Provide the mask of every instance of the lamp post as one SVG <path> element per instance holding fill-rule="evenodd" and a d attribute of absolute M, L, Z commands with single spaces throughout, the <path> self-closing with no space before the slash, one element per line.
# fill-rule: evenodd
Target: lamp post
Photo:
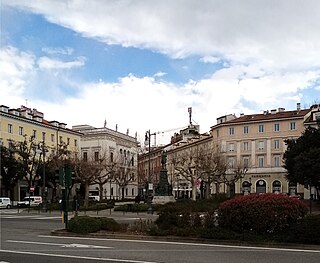
<path fill-rule="evenodd" d="M 147 213 L 150 214 L 152 214 L 153 213 L 152 208 L 152 199 L 153 185 L 151 182 L 151 156 L 150 152 L 151 144 L 151 136 L 154 135 L 155 137 L 156 133 L 150 133 L 150 130 L 147 130 L 145 136 L 145 144 L 149 145 L 148 146 L 148 175 L 147 194 L 147 199 L 148 209 Z"/>
<path fill-rule="evenodd" d="M 1 161 L 2 163 L 2 158 L 1 154 L 3 143 L 2 138 L 0 138 L 0 183 L 2 183 L 2 170 L 1 167 L 2 169 Z"/>
<path fill-rule="evenodd" d="M 42 142 L 41 151 L 42 149 L 43 165 L 42 173 L 43 181 L 42 194 L 43 200 L 43 210 L 46 211 L 47 211 L 47 195 L 46 180 L 45 163 L 45 143 L 44 141 Z"/>

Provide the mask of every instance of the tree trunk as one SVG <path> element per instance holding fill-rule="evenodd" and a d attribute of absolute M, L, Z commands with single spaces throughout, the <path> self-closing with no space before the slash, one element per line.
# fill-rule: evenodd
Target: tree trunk
<path fill-rule="evenodd" d="M 84 204 L 86 209 L 88 208 L 89 192 L 89 183 L 87 182 L 85 182 L 85 200 Z"/>
<path fill-rule="evenodd" d="M 196 201 L 196 185 L 194 184 L 192 184 L 192 200 Z"/>
<path fill-rule="evenodd" d="M 99 198 L 101 202 L 103 199 L 103 184 L 101 183 L 99 183 Z"/>

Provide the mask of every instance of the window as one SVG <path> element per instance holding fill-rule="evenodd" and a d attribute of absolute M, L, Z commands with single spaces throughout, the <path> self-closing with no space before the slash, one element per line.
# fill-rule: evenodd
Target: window
<path fill-rule="evenodd" d="M 233 157 L 229 157 L 228 160 L 229 168 L 234 168 L 235 166 L 235 158 Z"/>
<path fill-rule="evenodd" d="M 126 187 L 126 191 L 124 192 L 126 192 L 126 196 L 128 196 L 128 189 Z"/>
<path fill-rule="evenodd" d="M 74 141 L 74 146 L 77 147 L 78 143 L 76 138 Z"/>
<path fill-rule="evenodd" d="M 87 152 L 83 152 L 83 161 L 85 161 L 85 163 L 88 159 L 88 153 Z"/>
<path fill-rule="evenodd" d="M 274 130 L 275 132 L 279 132 L 280 130 L 280 124 L 279 123 L 275 123 L 274 126 Z"/>
<path fill-rule="evenodd" d="M 234 135 L 235 131 L 234 132 L 234 127 L 230 127 L 232 128 L 229 128 L 229 135 Z"/>
<path fill-rule="evenodd" d="M 94 158 L 95 162 L 98 162 L 99 160 L 99 152 L 94 152 Z"/>
<path fill-rule="evenodd" d="M 67 145 L 70 145 L 70 138 L 67 138 Z"/>
<path fill-rule="evenodd" d="M 249 151 L 249 142 L 243 142 L 243 150 L 245 151 Z"/>
<path fill-rule="evenodd" d="M 34 138 L 37 138 L 37 131 L 35 130 L 33 130 L 32 135 Z"/>
<path fill-rule="evenodd" d="M 115 195 L 114 194 L 114 188 L 112 186 L 111 191 L 111 196 Z"/>
<path fill-rule="evenodd" d="M 249 132 L 249 127 L 248 126 L 244 126 L 243 128 L 243 132 L 244 134 L 248 134 Z"/>
<path fill-rule="evenodd" d="M 280 167 L 280 163 L 281 159 L 280 161 L 280 155 L 274 155 L 274 166 L 276 167 Z"/>
<path fill-rule="evenodd" d="M 54 142 L 55 139 L 54 134 L 51 134 L 51 142 Z"/>
<path fill-rule="evenodd" d="M 234 143 L 230 143 L 229 146 L 229 150 L 230 152 L 234 152 L 235 148 L 235 147 Z"/>
<path fill-rule="evenodd" d="M 134 189 L 132 187 L 132 196 L 136 196 L 134 194 Z"/>
<path fill-rule="evenodd" d="M 259 141 L 258 144 L 258 150 L 263 150 L 264 148 L 264 141 Z"/>
<path fill-rule="evenodd" d="M 274 149 L 280 149 L 280 141 L 278 140 L 274 140 Z"/>
<path fill-rule="evenodd" d="M 63 141 L 62 136 L 59 136 L 59 141 L 61 145 Z"/>
<path fill-rule="evenodd" d="M 114 156 L 113 152 L 111 152 L 110 155 L 110 161 L 113 162 Z"/>
<path fill-rule="evenodd" d="M 249 167 L 249 157 L 245 156 L 247 157 L 243 157 L 243 164 L 245 168 Z"/>
<path fill-rule="evenodd" d="M 42 132 L 42 139 L 44 143 L 46 139 L 46 133 L 44 132 Z"/>
<path fill-rule="evenodd" d="M 258 166 L 259 168 L 264 167 L 264 156 L 258 156 Z"/>
<path fill-rule="evenodd" d="M 264 125 L 262 124 L 260 124 L 258 128 L 258 132 L 261 133 L 265 132 L 264 131 Z"/>
<path fill-rule="evenodd" d="M 23 134 L 24 132 L 24 131 L 23 127 L 20 126 L 19 129 L 19 135 L 25 135 Z"/>
<path fill-rule="evenodd" d="M 13 128 L 12 124 L 8 124 L 8 133 L 13 133 Z"/>
<path fill-rule="evenodd" d="M 292 130 L 296 130 L 296 122 L 290 122 L 290 124 L 289 129 Z"/>

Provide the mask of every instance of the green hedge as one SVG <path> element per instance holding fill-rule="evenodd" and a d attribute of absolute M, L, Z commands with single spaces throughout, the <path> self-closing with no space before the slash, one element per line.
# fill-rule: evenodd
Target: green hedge
<path fill-rule="evenodd" d="M 114 219 L 110 218 L 98 217 L 80 216 L 76 216 L 71 219 L 68 223 L 68 231 L 81 234 L 85 234 L 97 232 L 97 231 L 102 230 L 112 231 L 113 232 L 118 231 L 121 229 L 120 224 L 117 223 Z"/>

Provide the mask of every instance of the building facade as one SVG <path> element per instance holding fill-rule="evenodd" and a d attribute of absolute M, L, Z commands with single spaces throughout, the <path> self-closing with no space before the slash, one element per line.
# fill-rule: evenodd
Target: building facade
<path fill-rule="evenodd" d="M 235 184 L 229 187 L 234 188 L 235 194 L 262 193 L 286 193 L 290 195 L 297 195 L 304 196 L 304 191 L 303 186 L 299 185 L 291 184 L 285 179 L 286 171 L 283 167 L 283 154 L 286 149 L 285 139 L 294 139 L 300 137 L 305 128 L 305 118 L 311 109 L 300 109 L 300 104 L 297 104 L 297 109 L 292 111 L 287 111 L 283 108 L 269 111 L 265 111 L 261 114 L 242 115 L 238 117 L 231 115 L 221 117 L 217 119 L 217 124 L 211 127 L 212 141 L 221 147 L 221 151 L 225 153 L 229 167 L 229 172 L 238 165 L 245 167 L 245 172 L 241 178 Z"/>
<path fill-rule="evenodd" d="M 81 134 L 66 127 L 67 124 L 56 121 L 48 121 L 44 119 L 44 114 L 35 109 L 33 109 L 23 106 L 13 109 L 1 104 L 0 109 L 0 143 L 6 147 L 9 147 L 10 141 L 21 142 L 28 138 L 33 137 L 35 142 L 45 147 L 47 152 L 44 157 L 49 159 L 49 156 L 56 154 L 57 150 L 62 144 L 68 151 L 76 153 L 79 151 L 80 138 Z M 20 200 L 28 194 L 30 190 L 25 181 L 20 181 L 14 191 L 13 196 L 14 200 Z M 41 194 L 41 189 L 38 185 L 33 191 L 37 194 Z"/>
<path fill-rule="evenodd" d="M 131 199 L 138 195 L 138 178 L 137 174 L 138 160 L 138 150 L 139 144 L 136 138 L 105 127 L 101 128 L 97 128 L 87 125 L 79 125 L 71 127 L 73 130 L 82 133 L 80 144 L 80 153 L 79 157 L 83 160 L 94 161 L 96 162 L 103 159 L 105 164 L 115 166 L 114 174 L 106 183 L 102 185 L 102 189 L 98 184 L 93 184 L 89 186 L 89 196 L 101 196 L 105 199 L 114 199 L 116 200 L 126 198 Z"/>

